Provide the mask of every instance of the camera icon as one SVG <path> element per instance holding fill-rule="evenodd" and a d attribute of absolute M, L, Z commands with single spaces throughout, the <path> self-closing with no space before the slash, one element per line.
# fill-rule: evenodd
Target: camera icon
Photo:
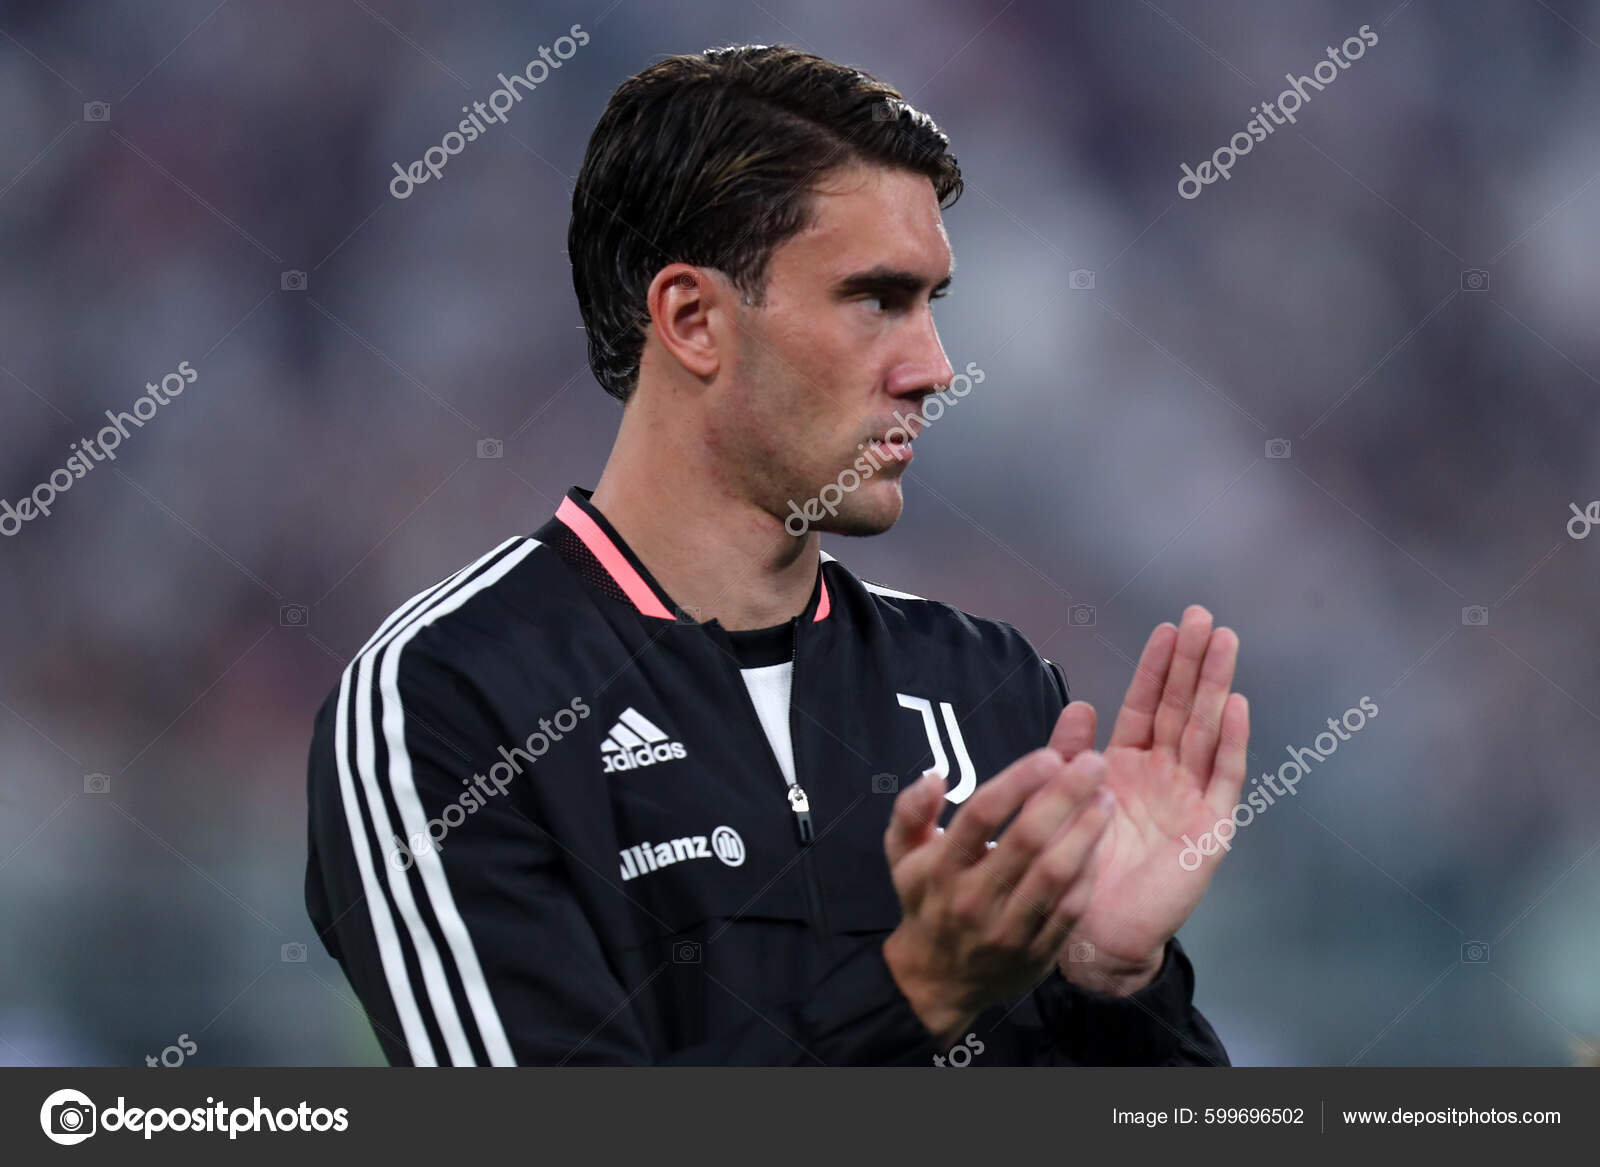
<path fill-rule="evenodd" d="M 1461 947 L 1461 961 L 1465 964 L 1488 964 L 1490 959 L 1490 945 L 1486 942 L 1478 941 L 1464 942 Z"/>
<path fill-rule="evenodd" d="M 478 441 L 476 445 L 476 456 L 480 459 L 499 459 L 503 457 L 503 441 L 496 438 L 486 438 Z"/>
<path fill-rule="evenodd" d="M 1288 459 L 1291 455 L 1291 443 L 1289 439 L 1268 439 L 1265 444 L 1265 456 L 1269 459 Z"/>
<path fill-rule="evenodd" d="M 279 616 L 280 625 L 286 627 L 306 627 L 309 620 L 309 611 L 306 606 L 298 604 L 285 604 L 280 607 Z"/>
<path fill-rule="evenodd" d="M 281 290 L 288 292 L 303 292 L 307 290 L 308 281 L 306 272 L 292 269 L 281 272 L 280 281 Z"/>
<path fill-rule="evenodd" d="M 697 964 L 701 962 L 702 947 L 700 942 L 689 940 L 675 941 L 672 947 L 672 959 L 674 963 L 683 964 Z"/>
<path fill-rule="evenodd" d="M 1068 958 L 1070 962 L 1083 963 L 1092 963 L 1095 959 L 1095 946 L 1089 942 L 1079 942 L 1069 945 Z"/>
<path fill-rule="evenodd" d="M 885 122 L 895 120 L 897 112 L 894 106 L 886 100 L 875 103 L 872 108 L 872 116 L 874 121 Z"/>
<path fill-rule="evenodd" d="M 96 1130 L 96 1113 L 94 1105 L 85 1098 L 83 1102 L 65 1101 L 50 1108 L 48 1133 L 54 1141 L 57 1136 L 63 1136 L 75 1142 L 93 1135 Z"/>
<path fill-rule="evenodd" d="M 83 110 L 83 120 L 87 122 L 108 122 L 111 117 L 111 107 L 109 103 L 98 101 L 92 101 L 84 103 Z"/>
<path fill-rule="evenodd" d="M 1070 607 L 1068 618 L 1070 625 L 1076 627 L 1094 627 L 1097 622 L 1097 614 L 1096 607 L 1091 604 L 1077 604 Z"/>
<path fill-rule="evenodd" d="M 84 775 L 84 793 L 89 794 L 109 794 L 111 780 L 109 775 L 101 772 L 95 772 Z"/>
<path fill-rule="evenodd" d="M 305 963 L 307 956 L 306 944 L 299 942 L 290 942 L 282 945 L 280 949 L 280 961 L 286 963 Z"/>
<path fill-rule="evenodd" d="M 1482 269 L 1465 269 L 1461 272 L 1460 287 L 1463 292 L 1487 292 L 1490 287 L 1490 273 Z"/>
<path fill-rule="evenodd" d="M 1069 286 L 1073 291 L 1094 290 L 1096 286 L 1096 272 L 1088 269 L 1073 269 L 1068 274 Z"/>
<path fill-rule="evenodd" d="M 871 781 L 871 789 L 874 794 L 892 794 L 897 792 L 899 784 L 897 775 L 892 773 L 880 773 L 872 776 Z"/>
<path fill-rule="evenodd" d="M 1468 626 L 1487 626 L 1489 622 L 1489 612 L 1487 608 L 1481 605 L 1471 605 L 1462 608 L 1461 616 L 1462 624 Z"/>

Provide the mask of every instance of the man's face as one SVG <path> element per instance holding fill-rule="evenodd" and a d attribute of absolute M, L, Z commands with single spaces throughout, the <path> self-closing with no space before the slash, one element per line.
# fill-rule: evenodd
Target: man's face
<path fill-rule="evenodd" d="M 894 525 L 903 505 L 900 479 L 912 455 L 908 439 L 921 431 L 921 422 L 905 427 L 898 420 L 917 414 L 926 395 L 949 383 L 952 374 L 931 315 L 931 297 L 950 281 L 951 252 L 931 181 L 915 172 L 861 164 L 835 172 L 816 194 L 811 224 L 773 250 L 763 307 L 736 305 L 735 348 L 728 367 L 729 387 L 712 412 L 710 439 L 733 488 L 782 520 L 821 496 L 837 513 L 811 506 L 812 527 L 841 534 L 874 535 Z"/>

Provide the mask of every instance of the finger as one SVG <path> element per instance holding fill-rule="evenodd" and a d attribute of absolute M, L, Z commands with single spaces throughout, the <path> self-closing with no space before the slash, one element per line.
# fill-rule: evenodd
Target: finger
<path fill-rule="evenodd" d="M 944 794 L 944 779 L 930 769 L 922 778 L 897 794 L 884 840 L 886 852 L 891 869 L 897 866 L 907 854 L 933 837 Z"/>
<path fill-rule="evenodd" d="M 1030 798 L 1002 835 L 997 846 L 980 866 L 980 873 L 995 884 L 991 895 L 1001 902 L 1017 888 L 1038 856 L 1048 849 L 1070 817 L 1080 810 L 1087 811 L 1104 780 L 1106 765 L 1103 756 L 1093 751 L 1084 751 Z"/>
<path fill-rule="evenodd" d="M 1177 753 L 1182 731 L 1190 716 L 1201 666 L 1212 632 L 1212 615 L 1201 605 L 1190 605 L 1183 613 L 1171 666 L 1156 714 L 1152 748 L 1166 747 Z"/>
<path fill-rule="evenodd" d="M 1069 762 L 1081 751 L 1093 748 L 1097 725 L 1097 715 L 1093 706 L 1085 701 L 1074 701 L 1066 706 L 1057 720 L 1048 744 L 1053 749 Z"/>
<path fill-rule="evenodd" d="M 1089 870 L 1088 859 L 1110 820 L 1114 799 L 1108 789 L 1100 788 L 1083 801 L 1081 810 L 1035 858 L 1000 911 L 1003 934 L 1021 943 L 1040 941 L 1051 949 L 1057 948 L 1070 928 L 1072 920 L 1059 911 L 1070 888 Z"/>
<path fill-rule="evenodd" d="M 1110 837 L 1109 831 L 1103 830 L 1098 838 L 1091 845 L 1079 877 L 1068 884 L 1064 894 L 1059 898 L 1051 916 L 1036 939 L 1036 950 L 1055 955 L 1058 961 L 1071 934 L 1093 901 L 1097 873 L 1100 869 L 1095 857 L 1096 850 L 1106 845 L 1104 841 Z"/>
<path fill-rule="evenodd" d="M 1230 814 L 1238 803 L 1245 779 L 1250 722 L 1248 700 L 1243 694 L 1233 693 L 1227 700 L 1221 716 L 1221 735 L 1214 765 L 1205 790 L 1205 801 L 1219 817 Z"/>
<path fill-rule="evenodd" d="M 1026 754 L 987 782 L 982 783 L 951 821 L 943 836 L 945 851 L 939 865 L 954 872 L 976 863 L 988 854 L 987 843 L 1001 826 L 1028 797 L 1060 773 L 1065 764 L 1060 755 L 1047 747 Z"/>
<path fill-rule="evenodd" d="M 1203 789 L 1212 771 L 1220 730 L 1220 719 L 1233 682 L 1239 649 L 1239 638 L 1230 628 L 1217 628 L 1210 636 L 1190 717 L 1180 737 L 1179 760 L 1182 768 L 1199 778 Z"/>
<path fill-rule="evenodd" d="M 1113 729 L 1107 748 L 1120 747 L 1148 749 L 1151 743 L 1155 716 L 1177 640 L 1178 628 L 1169 622 L 1163 622 L 1153 630 L 1142 653 Z"/>

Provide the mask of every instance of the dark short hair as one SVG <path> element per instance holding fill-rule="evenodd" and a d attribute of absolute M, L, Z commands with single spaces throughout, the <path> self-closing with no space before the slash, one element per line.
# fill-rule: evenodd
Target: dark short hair
<path fill-rule="evenodd" d="M 587 335 L 589 363 L 605 391 L 625 403 L 636 387 L 649 318 L 646 293 L 657 272 L 674 261 L 713 268 L 725 275 L 751 304 L 762 303 L 772 249 L 808 225 L 818 184 L 839 168 L 863 162 L 909 170 L 929 177 L 942 208 L 959 198 L 963 183 L 947 137 L 927 115 L 909 106 L 897 90 L 865 73 L 787 46 L 733 46 L 668 57 L 626 80 L 611 97 L 590 139 L 574 192 L 568 243 L 574 286 Z"/>

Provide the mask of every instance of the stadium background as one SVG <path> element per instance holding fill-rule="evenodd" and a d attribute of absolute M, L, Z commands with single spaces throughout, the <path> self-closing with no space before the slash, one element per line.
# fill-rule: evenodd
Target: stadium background
<path fill-rule="evenodd" d="M 19 533 L 0 541 L 0 1064 L 139 1064 L 189 1035 L 194 1065 L 377 1062 L 377 1045 L 302 911 L 305 755 L 312 713 L 349 657 L 393 606 L 502 539 L 538 526 L 570 484 L 594 485 L 619 413 L 588 375 L 564 249 L 571 185 L 589 132 L 612 88 L 658 55 L 732 42 L 788 42 L 892 81 L 951 135 L 968 190 L 946 219 L 961 270 L 937 317 L 953 364 L 978 363 L 987 379 L 923 437 L 902 522 L 884 538 L 823 544 L 864 576 L 1018 624 L 1110 721 L 1149 627 L 1200 601 L 1243 637 L 1238 687 L 1252 698 L 1252 775 L 1272 768 L 1366 695 L 1382 712 L 1246 830 L 1184 935 L 1199 973 L 1198 1001 L 1240 1064 L 1566 1063 L 1575 1040 L 1600 1035 L 1596 566 L 1600 540 L 1569 536 L 1570 507 L 1600 498 L 1600 5 L 1569 0 L 1343 3 L 701 3 L 691 12 L 631 1 L 558 5 L 204 0 L 159 5 L 11 3 L 0 18 L 0 494 L 14 502 L 66 461 L 71 445 L 186 359 L 199 379 Z M 1196 200 L 1178 197 L 1179 163 L 1199 164 L 1271 97 L 1365 23 L 1380 42 Z M 576 22 L 590 42 L 407 200 L 390 196 L 390 177 Z"/>

